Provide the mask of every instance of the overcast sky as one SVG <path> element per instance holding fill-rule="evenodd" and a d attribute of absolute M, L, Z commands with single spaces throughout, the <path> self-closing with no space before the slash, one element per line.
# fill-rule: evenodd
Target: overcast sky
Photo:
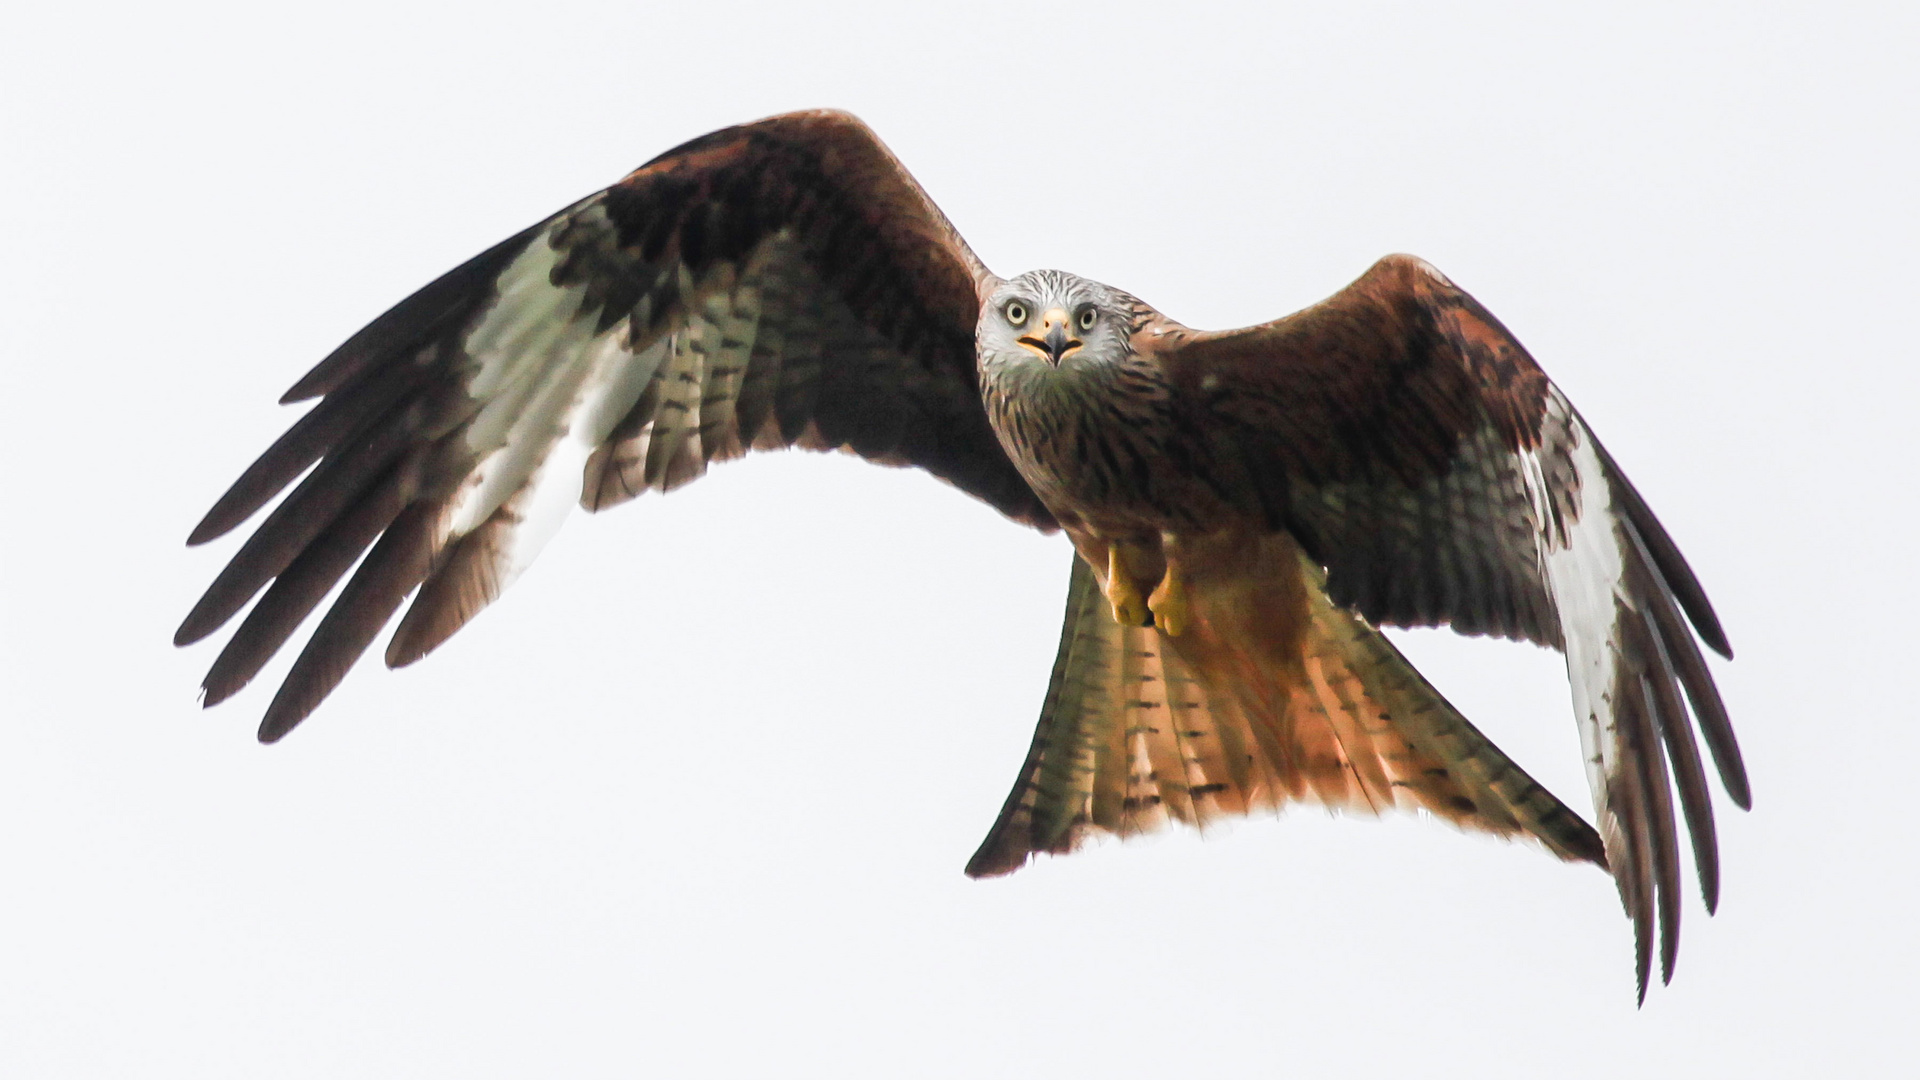
<path fill-rule="evenodd" d="M 0 584 L 0 1075 L 27 1077 L 994 1076 L 1777 1076 L 1889 1074 L 1910 1049 L 1920 903 L 1909 775 L 1920 738 L 1914 707 L 1917 105 L 1913 5 L 1545 5 L 1066 5 L 397 4 L 387 0 L 269 14 L 260 4 L 49 5 L 12 11 L 0 40 L 0 442 L 6 487 Z M 1725 887 L 1717 918 L 1689 896 L 1677 980 L 1634 1009 L 1631 930 L 1603 873 L 1425 820 L 1336 820 L 1317 810 L 1092 849 L 986 883 L 961 876 L 1024 757 L 1057 639 L 1070 552 L 923 475 L 797 452 L 728 465 L 681 492 L 574 519 L 513 591 L 428 661 L 396 675 L 367 660 L 308 724 L 273 748 L 251 734 L 287 657 L 237 700 L 202 714 L 195 690 L 218 645 L 173 650 L 171 632 L 239 538 L 189 552 L 181 542 L 214 498 L 297 414 L 275 398 L 334 344 L 431 277 L 680 141 L 730 123 L 814 105 L 853 109 L 877 129 L 997 272 L 1056 265 L 1127 288 L 1192 326 L 1234 326 L 1277 316 L 1336 291 L 1387 251 L 1419 253 L 1475 294 L 1532 349 L 1649 499 L 1710 590 L 1739 658 L 1715 665 L 1754 779 L 1751 815 L 1719 800 Z M 1461 708 L 1574 807 L 1590 809 L 1558 656 L 1427 632 L 1399 640 Z"/>

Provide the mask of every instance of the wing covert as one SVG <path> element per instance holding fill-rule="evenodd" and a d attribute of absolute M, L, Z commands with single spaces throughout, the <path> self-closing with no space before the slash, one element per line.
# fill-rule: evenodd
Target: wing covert
<path fill-rule="evenodd" d="M 316 366 L 282 400 L 321 399 L 236 482 L 191 534 L 196 545 L 230 531 L 305 474 L 248 538 L 178 630 L 178 645 L 210 635 L 265 590 L 206 677 L 207 706 L 245 686 L 357 561 L 360 566 L 316 629 L 261 723 L 262 740 L 278 739 L 316 707 L 415 589 L 419 591 L 386 651 L 390 666 L 413 662 L 441 643 L 514 580 L 576 502 L 594 510 L 698 478 L 709 464 L 758 448 L 846 449 L 883 464 L 919 466 L 1022 522 L 1050 530 L 1055 523 L 994 440 L 978 395 L 973 349 L 979 290 L 994 280 L 903 167 L 861 122 L 841 112 L 795 113 L 712 133 L 658 157 L 624 179 L 479 255 L 398 304 Z"/>

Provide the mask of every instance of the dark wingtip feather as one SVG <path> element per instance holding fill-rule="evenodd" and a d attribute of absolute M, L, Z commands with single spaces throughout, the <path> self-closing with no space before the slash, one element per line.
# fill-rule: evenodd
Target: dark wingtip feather
<path fill-rule="evenodd" d="M 1635 913 L 1634 918 L 1636 981 L 1636 1007 L 1643 1007 L 1651 978 L 1653 946 L 1652 917 L 1646 913 Z"/>
<path fill-rule="evenodd" d="M 418 501 L 400 514 L 367 556 L 294 663 L 262 720 L 258 735 L 262 742 L 275 742 L 311 714 L 347 674 L 405 598 L 425 578 L 431 566 L 437 530 L 444 507 Z"/>
<path fill-rule="evenodd" d="M 372 452 L 350 455 L 314 473 L 252 534 L 218 575 L 178 628 L 173 641 L 179 647 L 205 638 L 236 615 L 270 581 L 283 574 L 305 549 L 361 498 L 371 483 L 379 482 L 378 470 L 386 468 L 402 448 L 397 440 L 405 433 L 397 432 L 382 445 L 378 441 L 363 448 Z"/>
<path fill-rule="evenodd" d="M 1691 651 L 1698 664 L 1698 650 L 1683 622 L 1673 596 L 1659 582 L 1651 557 L 1636 528 L 1628 521 L 1624 532 L 1632 542 L 1637 564 L 1632 576 L 1639 599 L 1641 650 L 1650 659 L 1649 686 L 1654 698 L 1649 704 L 1666 747 L 1695 856 L 1695 865 L 1703 899 L 1710 914 L 1717 908 L 1719 890 L 1719 866 L 1716 829 L 1710 793 L 1694 729 L 1680 695 L 1684 680 L 1674 661 L 1675 654 Z"/>
<path fill-rule="evenodd" d="M 1660 734 L 1660 702 L 1651 677 L 1644 672 L 1636 677 L 1641 694 L 1620 712 L 1624 720 L 1633 726 L 1627 740 L 1638 769 L 1637 811 L 1641 816 L 1641 829 L 1651 881 L 1644 883 L 1650 895 L 1642 900 L 1651 902 L 1641 915 L 1657 922 L 1662 985 L 1670 982 L 1677 955 L 1682 910 L 1677 828 L 1672 802 L 1671 781 Z M 1651 646 L 1651 642 L 1639 642 L 1638 653 Z M 1626 637 L 1632 643 L 1638 634 Z M 1643 987 L 1647 974 L 1643 965 Z"/>
<path fill-rule="evenodd" d="M 1594 437 L 1593 446 L 1614 485 L 1614 490 L 1623 503 L 1629 520 L 1639 532 L 1658 570 L 1702 640 L 1724 659 L 1733 659 L 1733 650 L 1704 589 L 1674 542 L 1654 515 L 1651 509 L 1598 439 Z"/>
<path fill-rule="evenodd" d="M 554 219 L 548 218 L 487 249 L 404 299 L 350 337 L 285 392 L 279 402 L 287 405 L 325 394 L 348 383 L 373 364 L 420 342 L 459 318 L 465 318 L 492 293 L 493 282 L 507 265 L 524 250 L 531 238 Z"/>
<path fill-rule="evenodd" d="M 359 557 L 402 511 L 411 493 L 404 476 L 395 473 L 376 491 L 314 540 L 263 595 L 207 673 L 203 686 L 208 706 L 224 701 L 249 683 Z"/>
<path fill-rule="evenodd" d="M 256 736 L 262 744 L 276 742 L 309 716 L 340 682 L 360 655 L 360 651 L 338 648 L 342 643 L 330 640 L 334 636 L 326 633 L 330 628 L 325 622 L 299 657 L 264 714 Z"/>
<path fill-rule="evenodd" d="M 227 497 L 223 496 L 221 502 L 216 503 L 190 533 L 185 546 L 192 547 L 199 546 L 225 534 L 244 520 L 244 516 L 228 521 L 228 515 L 222 512 L 222 505 Z"/>
<path fill-rule="evenodd" d="M 213 506 L 188 539 L 189 547 L 216 538 L 241 524 L 314 463 L 331 454 L 337 455 L 354 440 L 355 430 L 392 415 L 391 411 L 437 373 L 434 365 L 423 362 L 393 362 L 391 357 L 378 373 L 327 399 L 306 413 L 249 466 Z"/>
<path fill-rule="evenodd" d="M 1643 763 L 1629 742 L 1642 738 L 1640 729 L 1645 718 L 1638 715 L 1641 705 L 1624 684 L 1616 684 L 1615 706 L 1620 723 L 1616 737 L 1624 741 L 1618 748 L 1625 760 L 1609 783 L 1609 806 L 1617 821 L 1621 843 L 1618 859 L 1611 859 L 1620 896 L 1633 926 L 1638 1003 L 1643 1003 L 1650 979 L 1656 923 L 1656 853 L 1653 846 L 1650 794 Z"/>
<path fill-rule="evenodd" d="M 211 670 L 202 683 L 202 709 L 209 709 L 224 702 L 246 686 L 250 679 L 218 679 Z"/>
<path fill-rule="evenodd" d="M 1670 605 L 1654 605 L 1653 612 L 1663 641 L 1699 724 L 1700 729 L 1723 785 L 1732 801 L 1743 810 L 1751 810 L 1751 790 L 1742 755 L 1728 714 L 1697 644 Z"/>
<path fill-rule="evenodd" d="M 324 454 L 330 442 L 341 433 L 333 429 L 341 426 L 338 417 L 329 417 L 316 411 L 296 422 L 223 493 L 189 535 L 187 546 L 196 546 L 220 537 L 241 524 L 310 465 Z M 334 419 L 332 424 L 317 424 L 317 420 Z"/>
<path fill-rule="evenodd" d="M 1614 493 L 1626 510 L 1627 518 L 1662 580 L 1701 639 L 1724 658 L 1731 659 L 1734 653 L 1703 589 L 1671 538 L 1597 438 L 1591 442 L 1610 478 Z M 1662 633 L 1722 781 L 1732 801 L 1743 810 L 1751 810 L 1751 793 L 1745 767 L 1727 712 L 1694 639 L 1662 605 Z"/>
<path fill-rule="evenodd" d="M 196 643 L 211 634 L 227 621 L 252 596 L 251 592 L 228 610 L 229 600 L 211 587 L 196 604 L 176 630 L 173 640 L 175 647 L 183 647 Z"/>
<path fill-rule="evenodd" d="M 1631 915 L 1634 926 L 1637 1005 L 1643 1005 L 1651 980 L 1656 918 L 1653 908 L 1655 887 L 1651 880 L 1636 882 L 1635 907 Z M 1644 845 L 1647 839 L 1643 836 L 1639 842 Z M 1652 870 L 1647 866 L 1642 866 L 1640 870 Z"/>

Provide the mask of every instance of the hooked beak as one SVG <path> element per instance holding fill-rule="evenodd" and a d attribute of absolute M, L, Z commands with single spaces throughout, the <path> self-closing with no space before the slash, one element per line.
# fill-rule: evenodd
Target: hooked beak
<path fill-rule="evenodd" d="M 1038 335 L 1028 335 L 1018 338 L 1018 343 L 1040 355 L 1057 367 L 1067 352 L 1084 344 L 1078 338 L 1069 334 L 1070 319 L 1066 310 L 1056 307 L 1045 312 L 1037 329 Z"/>

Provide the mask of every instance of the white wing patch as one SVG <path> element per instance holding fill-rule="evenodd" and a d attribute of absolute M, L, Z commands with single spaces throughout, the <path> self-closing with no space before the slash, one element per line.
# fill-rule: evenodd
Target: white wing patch
<path fill-rule="evenodd" d="M 598 309 L 589 306 L 586 287 L 552 284 L 558 253 L 544 239 L 533 244 L 501 275 L 498 300 L 465 338 L 465 352 L 479 368 L 468 385 L 468 395 L 485 402 L 460 437 L 459 451 L 478 457 L 447 515 L 437 575 L 459 578 L 439 588 L 431 578 L 396 634 L 388 658 L 391 664 L 409 663 L 430 651 L 522 574 L 580 501 L 587 461 L 653 381 L 673 345 L 671 332 L 633 349 L 631 315 L 597 330 Z M 423 610 L 443 606 L 455 614 Z"/>
<path fill-rule="evenodd" d="M 1590 434 L 1556 388 L 1551 390 L 1542 428 L 1549 432 L 1566 432 L 1577 495 L 1577 514 L 1561 515 L 1551 498 L 1538 451 L 1526 454 L 1524 474 L 1537 519 L 1542 563 L 1562 628 L 1571 693 L 1590 785 L 1595 796 L 1598 826 L 1610 852 L 1620 850 L 1619 821 L 1610 812 L 1607 781 L 1622 765 L 1615 757 L 1618 721 L 1610 698 L 1616 681 L 1619 643 L 1615 631 L 1617 605 L 1625 593 L 1625 563 L 1608 480 Z"/>
<path fill-rule="evenodd" d="M 1590 432 L 1557 390 L 1551 390 L 1541 431 L 1544 443 L 1526 469 L 1538 524 L 1542 564 L 1562 630 L 1573 704 L 1595 808 L 1595 823 L 1622 900 L 1633 923 L 1639 993 L 1645 1000 L 1657 928 L 1663 981 L 1671 980 L 1677 950 L 1680 913 L 1678 842 L 1669 758 L 1677 770 L 1704 894 L 1711 909 L 1718 887 L 1710 807 L 1689 723 L 1660 625 L 1663 618 L 1678 625 L 1669 586 L 1640 540 L 1618 477 Z M 1549 462 L 1561 470 L 1557 483 L 1542 486 L 1536 482 Z"/>
<path fill-rule="evenodd" d="M 746 449 L 735 407 L 762 320 L 759 277 L 788 245 L 782 234 L 761 245 L 742 270 L 723 262 L 697 282 L 683 265 L 664 271 L 655 284 L 673 283 L 682 306 L 661 325 L 648 325 L 652 297 L 642 297 L 633 313 L 598 330 L 602 313 L 583 285 L 553 285 L 559 255 L 548 242 L 536 241 L 501 274 L 497 301 L 465 338 L 464 351 L 477 368 L 467 392 L 483 404 L 461 435 L 459 451 L 478 461 L 462 480 L 438 546 L 444 553 L 388 648 L 389 664 L 411 663 L 436 647 L 524 572 L 577 504 L 600 505 L 593 496 L 601 470 L 596 451 L 643 487 L 669 489 L 703 474 L 709 460 L 739 455 Z M 615 434 L 636 420 L 643 421 L 635 432 Z M 578 212 L 583 217 L 602 213 L 589 205 Z"/>

